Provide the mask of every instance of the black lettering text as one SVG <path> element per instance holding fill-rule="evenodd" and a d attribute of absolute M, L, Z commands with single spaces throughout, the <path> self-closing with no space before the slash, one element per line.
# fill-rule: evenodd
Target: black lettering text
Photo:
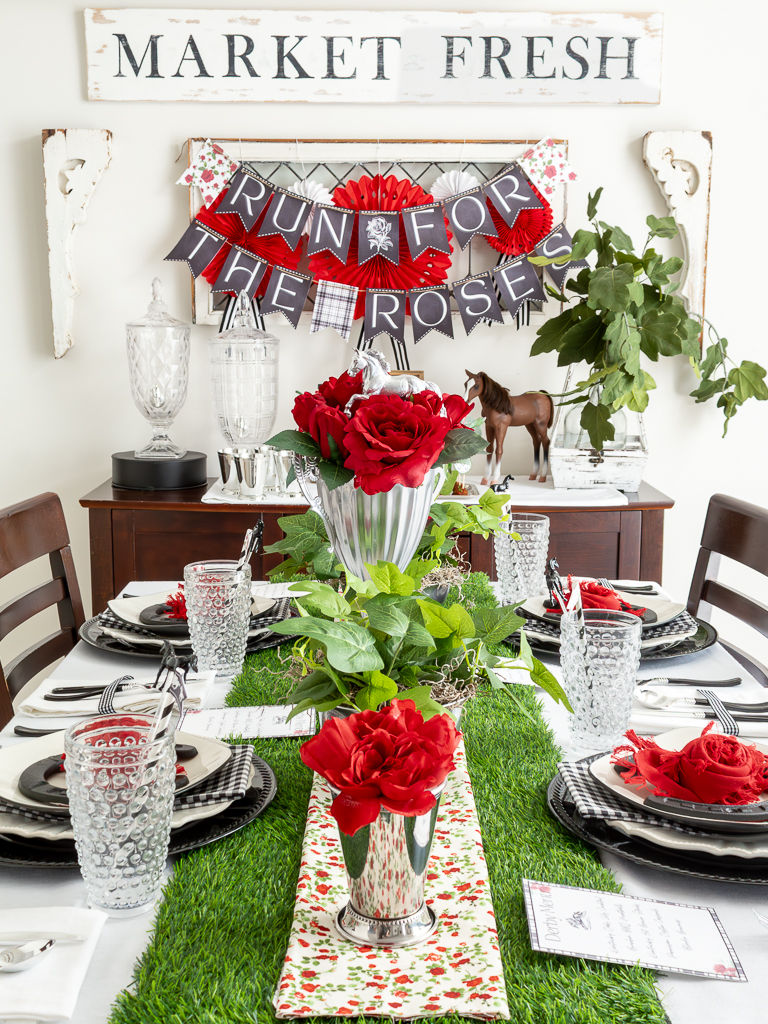
<path fill-rule="evenodd" d="M 497 61 L 504 78 L 509 79 L 513 77 L 504 59 L 509 55 L 511 48 L 509 40 L 504 37 L 496 36 L 491 36 L 487 37 L 482 37 L 485 46 L 484 65 L 484 73 L 479 77 L 484 78 L 494 78 L 491 69 L 491 60 Z M 492 55 L 492 48 L 494 39 L 501 42 L 501 52 L 497 55 Z"/>
<path fill-rule="evenodd" d="M 277 72 L 273 77 L 276 79 L 286 79 L 289 77 L 285 71 L 285 61 L 289 61 L 297 73 L 295 77 L 301 79 L 308 79 L 313 77 L 306 72 L 293 54 L 293 51 L 306 36 L 297 36 L 297 42 L 286 52 L 285 43 L 289 36 L 273 36 L 277 42 Z"/>
<path fill-rule="evenodd" d="M 238 59 L 242 61 L 249 76 L 252 77 L 259 77 L 248 58 L 253 51 L 254 47 L 254 43 L 252 38 L 243 34 L 224 34 L 227 40 L 228 52 L 228 72 L 222 77 L 239 77 L 235 69 L 235 60 Z M 236 54 L 235 50 L 237 38 L 245 40 L 245 46 L 244 51 L 240 54 Z"/>
<path fill-rule="evenodd" d="M 442 78 L 455 78 L 453 66 L 455 61 L 459 60 L 465 65 L 465 60 L 466 50 L 463 50 L 459 53 L 455 52 L 455 40 L 460 39 L 468 42 L 471 46 L 473 42 L 471 37 L 447 36 L 442 36 L 446 41 L 446 72 Z"/>

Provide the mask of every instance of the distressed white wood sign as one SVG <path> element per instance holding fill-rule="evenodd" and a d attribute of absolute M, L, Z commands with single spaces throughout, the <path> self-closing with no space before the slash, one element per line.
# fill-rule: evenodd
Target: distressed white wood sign
<path fill-rule="evenodd" d="M 232 101 L 287 101 L 381 103 L 659 103 L 663 15 L 659 13 L 570 13 L 354 11 L 309 11 L 162 9 L 86 9 L 85 14 L 89 100 Z"/>
<path fill-rule="evenodd" d="M 72 250 L 75 227 L 85 221 L 88 203 L 100 178 L 110 162 L 112 134 L 109 130 L 84 129 L 46 129 L 42 138 L 46 213 L 49 253 L 49 268 L 52 308 L 54 351 L 56 359 L 61 357 L 73 346 L 72 327 L 75 296 L 80 293 L 75 280 Z"/>
<path fill-rule="evenodd" d="M 645 134 L 643 156 L 646 167 L 650 170 L 679 228 L 683 247 L 684 260 L 679 291 L 689 313 L 703 316 L 705 299 L 712 155 L 712 135 L 707 131 L 658 131 Z"/>

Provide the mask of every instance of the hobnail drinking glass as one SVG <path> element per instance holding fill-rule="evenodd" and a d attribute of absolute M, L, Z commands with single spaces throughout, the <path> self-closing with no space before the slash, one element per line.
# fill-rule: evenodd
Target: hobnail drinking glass
<path fill-rule="evenodd" d="M 173 731 L 167 733 L 160 739 L 148 742 L 153 718 L 140 715 L 115 715 L 75 724 L 65 734 L 67 789 L 79 864 L 91 905 L 112 917 L 124 918 L 137 916 L 151 910 L 160 890 L 168 846 L 175 789 L 175 752 Z"/>
<path fill-rule="evenodd" d="M 249 564 L 238 570 L 236 561 L 207 560 L 187 565 L 184 570 L 185 595 L 191 644 L 197 659 L 198 671 L 216 670 L 217 676 L 235 676 L 241 671 L 244 660 L 251 606 L 251 569 Z"/>
<path fill-rule="evenodd" d="M 502 593 L 502 604 L 518 604 L 529 598 L 541 594 L 545 588 L 545 572 L 549 541 L 550 520 L 547 516 L 536 513 L 514 513 L 494 534 L 494 549 L 497 577 Z M 513 534 L 519 534 L 520 540 L 515 539 Z"/>
<path fill-rule="evenodd" d="M 583 625 L 577 612 L 569 612 L 562 615 L 560 657 L 564 688 L 573 709 L 570 725 L 570 741 L 573 748 L 593 752 L 609 750 L 619 743 L 628 726 L 639 663 L 642 625 L 639 617 L 625 612 L 587 609 L 583 611 Z"/>

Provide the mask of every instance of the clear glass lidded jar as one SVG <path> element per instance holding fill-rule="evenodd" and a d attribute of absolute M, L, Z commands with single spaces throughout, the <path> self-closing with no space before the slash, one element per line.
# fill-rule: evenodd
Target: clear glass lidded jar
<path fill-rule="evenodd" d="M 173 443 L 168 435 L 170 426 L 186 400 L 188 384 L 191 324 L 173 319 L 162 299 L 162 285 L 159 278 L 154 278 L 152 285 L 153 299 L 143 317 L 126 324 L 126 339 L 132 397 L 137 407 L 153 428 L 154 436 L 147 446 L 134 452 L 137 458 L 154 459 L 182 459 L 187 452 Z"/>
<path fill-rule="evenodd" d="M 244 290 L 238 295 L 233 327 L 219 334 L 209 341 L 213 403 L 218 426 L 228 445 L 241 449 L 256 448 L 268 438 L 272 430 L 277 412 L 279 342 L 277 338 L 257 328 L 248 294 Z"/>
<path fill-rule="evenodd" d="M 563 447 L 567 449 L 591 449 L 592 447 L 587 430 L 581 424 L 581 419 L 583 403 L 572 407 L 565 417 Z M 627 422 L 626 415 L 623 409 L 619 409 L 610 416 L 609 421 L 614 427 L 614 439 L 605 442 L 604 450 L 615 450 L 622 449 L 626 446 L 627 434 Z M 599 390 L 592 389 L 589 400 L 593 404 L 597 404 L 599 399 Z"/>

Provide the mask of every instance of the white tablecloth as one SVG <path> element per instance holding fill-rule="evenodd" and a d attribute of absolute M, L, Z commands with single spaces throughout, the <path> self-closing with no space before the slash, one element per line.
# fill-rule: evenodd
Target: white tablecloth
<path fill-rule="evenodd" d="M 768 887 L 719 883 L 649 869 L 605 853 L 601 856 L 628 894 L 715 907 L 750 980 L 745 985 L 671 975 L 659 978 L 658 989 L 672 1024 L 721 1024 L 725 1021 L 737 1021 L 741 1024 L 760 1024 L 768 1018 L 768 971 L 764 970 L 768 951 L 768 934 L 752 913 L 753 907 L 768 915 Z M 105 1024 L 115 997 L 130 982 L 134 964 L 146 945 L 153 922 L 152 914 L 142 918 L 107 922 L 86 979 L 73 1020 L 74 1024 Z M 0 907 L 61 905 L 86 906 L 85 890 L 78 871 L 14 868 L 0 865 Z M 648 678 L 669 673 L 679 677 L 691 676 L 714 679 L 747 674 L 722 647 L 717 646 L 695 657 L 642 664 L 641 677 Z M 118 666 L 121 673 L 148 666 L 145 659 L 122 657 L 118 664 L 115 656 L 95 650 L 81 642 L 52 675 L 61 680 L 108 677 Z M 558 742 L 566 748 L 568 712 L 542 692 L 546 714 Z M 128 593 L 154 593 L 164 588 L 164 582 L 131 583 L 125 588 Z M 230 683 L 216 683 L 209 707 L 221 707 Z M 13 725 L 23 720 L 18 717 L 0 733 L 0 745 L 25 741 L 12 735 Z M 555 674 L 560 674 L 557 660 L 545 659 Z M 759 685 L 752 680 L 744 685 L 751 691 Z M 27 723 L 41 726 L 40 718 Z"/>

